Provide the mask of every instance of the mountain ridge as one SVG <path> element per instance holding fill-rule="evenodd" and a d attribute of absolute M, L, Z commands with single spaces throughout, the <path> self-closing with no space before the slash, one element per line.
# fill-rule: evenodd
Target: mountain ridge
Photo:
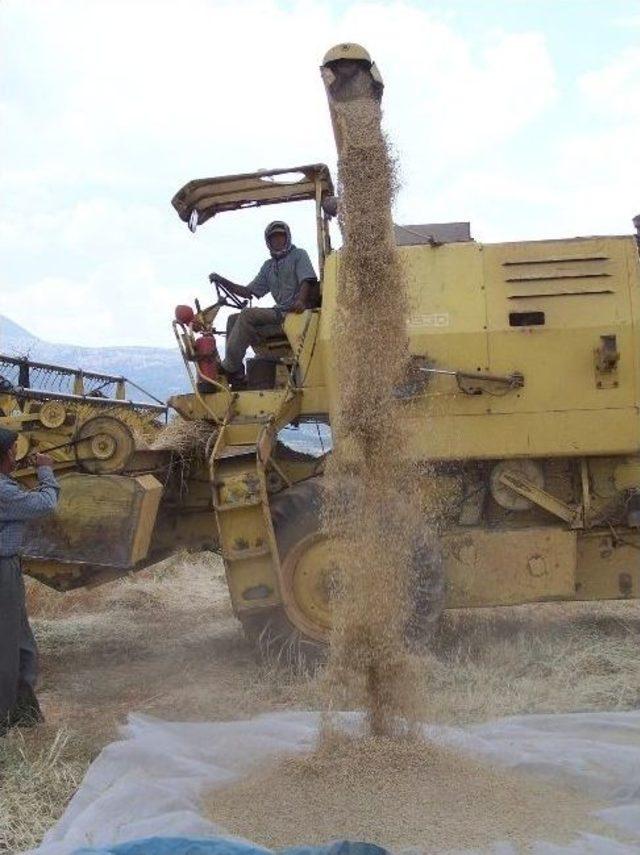
<path fill-rule="evenodd" d="M 58 364 L 73 368 L 78 368 L 126 377 L 157 398 L 165 401 L 169 396 L 190 390 L 189 381 L 181 358 L 177 348 L 160 348 L 141 346 L 90 347 L 56 343 L 43 340 L 4 315 L 0 315 L 0 353 L 16 357 L 26 357 L 33 360 Z"/>

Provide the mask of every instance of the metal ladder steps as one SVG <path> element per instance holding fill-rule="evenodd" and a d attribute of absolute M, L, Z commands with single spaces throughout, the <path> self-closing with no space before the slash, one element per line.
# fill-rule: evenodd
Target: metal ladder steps
<path fill-rule="evenodd" d="M 267 546 L 263 546 L 259 547 L 242 549 L 234 549 L 225 551 L 225 559 L 231 561 L 239 561 L 251 559 L 262 556 L 271 554 L 271 549 Z"/>
<path fill-rule="evenodd" d="M 255 455 L 257 447 L 256 443 L 248 443 L 244 444 L 238 444 L 225 446 L 222 451 L 218 454 L 216 459 L 223 459 L 233 457 L 248 455 Z"/>
<path fill-rule="evenodd" d="M 271 414 L 265 412 L 265 415 L 237 415 L 230 418 L 227 424 L 231 426 L 238 425 L 246 426 L 249 425 L 263 426 L 269 423 L 272 417 Z"/>
<path fill-rule="evenodd" d="M 223 511 L 235 510 L 248 507 L 255 507 L 262 504 L 262 500 L 258 498 L 236 502 L 219 503 L 213 502 L 214 510 L 225 512 Z"/>

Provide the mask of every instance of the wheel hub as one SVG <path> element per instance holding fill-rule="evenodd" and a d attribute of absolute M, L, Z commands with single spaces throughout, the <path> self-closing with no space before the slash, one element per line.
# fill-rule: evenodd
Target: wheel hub
<path fill-rule="evenodd" d="M 91 417 L 79 427 L 75 439 L 75 451 L 76 459 L 83 470 L 93 474 L 108 474 L 122 471 L 135 450 L 135 440 L 129 427 L 123 422 L 114 416 L 104 416 Z"/>
<path fill-rule="evenodd" d="M 283 590 L 288 615 L 293 623 L 305 634 L 319 640 L 327 641 L 331 626 L 331 599 L 339 572 L 340 561 L 336 544 L 320 533 L 314 533 L 304 538 L 288 553 L 282 566 Z"/>
<path fill-rule="evenodd" d="M 106 460 L 110 458 L 115 454 L 117 446 L 115 438 L 105 433 L 98 434 L 91 439 L 91 451 L 94 457 L 100 460 Z"/>

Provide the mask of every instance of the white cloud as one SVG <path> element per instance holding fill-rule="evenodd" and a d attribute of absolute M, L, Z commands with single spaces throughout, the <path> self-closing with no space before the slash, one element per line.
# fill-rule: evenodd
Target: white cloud
<path fill-rule="evenodd" d="M 630 28 L 640 28 L 640 14 L 630 14 L 628 15 L 624 15 L 617 18 L 613 21 L 614 25 L 627 29 Z"/>
<path fill-rule="evenodd" d="M 640 211 L 640 196 L 637 177 L 640 172 L 640 158 L 638 154 L 638 140 L 640 136 L 640 50 L 627 48 L 598 68 L 581 76 L 577 87 L 581 97 L 588 130 L 584 129 L 567 134 L 557 147 L 556 177 L 565 190 L 566 208 L 579 221 L 589 217 L 592 233 L 612 231 L 623 233 L 631 231 L 630 218 Z"/>
<path fill-rule="evenodd" d="M 588 106 L 600 115 L 609 115 L 624 120 L 628 120 L 633 117 L 640 118 L 640 49 L 627 49 L 602 68 L 583 75 L 579 82 L 580 91 Z"/>
<path fill-rule="evenodd" d="M 107 264 L 82 279 L 76 279 L 48 276 L 34 280 L 17 291 L 9 290 L 3 297 L 3 312 L 45 340 L 96 346 L 109 342 L 125 345 L 145 344 L 148 338 L 147 329 L 170 329 L 165 307 L 171 305 L 170 289 L 158 286 L 158 271 L 148 260 L 124 261 L 115 259 L 111 264 Z"/>
<path fill-rule="evenodd" d="M 81 344 L 112 343 L 171 344 L 169 324 L 172 304 L 207 294 L 206 275 L 214 268 L 242 282 L 252 275 L 263 256 L 262 228 L 274 216 L 287 216 L 298 242 L 314 249 L 312 213 L 302 205 L 224 215 L 192 236 L 168 205 L 180 184 L 195 177 L 325 160 L 333 167 L 334 147 L 318 66 L 327 47 L 354 37 L 369 47 L 386 81 L 385 124 L 400 155 L 405 188 L 398 202 L 399 221 L 474 218 L 476 235 L 493 240 L 534 235 L 543 224 L 553 231 L 566 225 L 568 211 L 584 219 L 589 187 L 600 205 L 625 204 L 620 148 L 629 138 L 625 129 L 618 134 L 623 99 L 634 82 L 635 59 L 630 55 L 584 79 L 579 90 L 596 126 L 606 114 L 605 141 L 594 132 L 559 134 L 550 118 L 571 93 L 560 92 L 544 31 L 479 32 L 474 38 L 459 33 L 454 16 L 438 17 L 420 4 L 394 1 L 346 3 L 338 7 L 316 0 L 283 4 L 273 0 L 191 0 L 182 4 L 166 0 L 6 0 L 0 7 L 3 35 L 0 160 L 0 251 L 6 259 L 0 283 L 0 310 L 44 337 Z M 604 166 L 594 147 L 604 142 L 616 151 L 617 163 Z M 518 157 L 532 135 L 541 141 L 536 161 Z M 563 192 L 568 198 L 561 212 L 552 204 Z M 578 181 L 583 170 L 590 172 L 590 183 Z M 603 230 L 614 221 L 601 217 Z"/>

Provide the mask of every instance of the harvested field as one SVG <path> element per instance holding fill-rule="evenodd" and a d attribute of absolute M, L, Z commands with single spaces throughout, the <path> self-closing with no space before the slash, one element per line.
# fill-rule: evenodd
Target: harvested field
<path fill-rule="evenodd" d="M 543 829 L 545 840 L 568 841 L 579 830 L 597 830 L 597 823 L 587 815 L 599 806 L 586 797 L 543 780 L 534 779 L 479 763 L 452 751 L 423 742 L 371 737 L 363 739 L 335 738 L 309 757 L 290 757 L 267 766 L 239 784 L 214 790 L 206 800 L 206 815 L 234 833 L 273 848 L 303 843 L 320 844 L 332 839 L 367 840 L 394 850 L 410 847 L 421 853 L 434 853 L 461 848 L 486 846 L 500 839 L 523 845 L 539 837 Z"/>
<path fill-rule="evenodd" d="M 0 742 L 1 785 L 0 790 L 0 852 L 32 847 L 63 810 L 88 765 L 105 743 L 112 740 L 129 712 L 140 711 L 171 720 L 229 720 L 281 709 L 319 709 L 321 680 L 257 665 L 231 612 L 221 561 L 217 556 L 182 556 L 124 580 L 89 591 L 58 594 L 30 581 L 29 602 L 42 654 L 41 696 L 47 724 L 37 730 L 16 732 Z M 634 708 L 640 706 L 640 604 L 633 602 L 603 604 L 542 605 L 447 614 L 433 653 L 415 660 L 429 681 L 419 678 L 420 718 L 433 723 L 470 723 L 518 713 Z"/>
<path fill-rule="evenodd" d="M 252 717 L 255 713 L 298 705 L 317 706 L 312 697 L 316 686 L 287 673 L 258 667 L 231 612 L 221 559 L 216 556 L 181 556 L 128 578 L 95 589 L 61 594 L 27 579 L 29 608 L 40 647 L 43 669 L 39 693 L 47 723 L 36 730 L 15 731 L 0 741 L 0 852 L 13 852 L 36 844 L 62 811 L 80 782 L 89 763 L 107 742 L 117 738 L 117 727 L 134 710 L 173 720 L 223 720 Z"/>

